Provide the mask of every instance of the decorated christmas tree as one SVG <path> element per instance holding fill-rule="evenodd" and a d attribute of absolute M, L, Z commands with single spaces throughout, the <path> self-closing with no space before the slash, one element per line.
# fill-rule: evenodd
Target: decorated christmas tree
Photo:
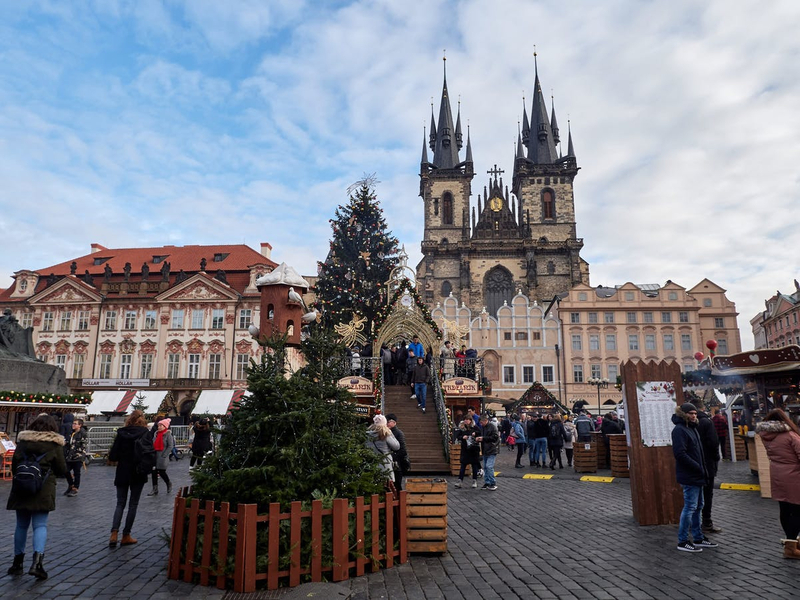
<path fill-rule="evenodd" d="M 388 229 L 375 193 L 375 179 L 371 175 L 353 185 L 348 191 L 350 197 L 348 205 L 338 207 L 331 222 L 333 233 L 329 253 L 324 263 L 319 263 L 319 277 L 316 284 L 317 304 L 328 327 L 351 321 L 355 313 L 366 319 L 364 330 L 367 338 L 371 337 L 372 325 L 380 309 L 386 301 L 386 289 L 382 287 L 389 278 L 391 271 L 397 264 L 397 241 Z"/>
<path fill-rule="evenodd" d="M 346 390 L 337 386 L 338 379 L 346 375 L 339 357 L 345 350 L 331 332 L 315 327 L 302 343 L 306 366 L 289 376 L 285 368 L 285 342 L 281 339 L 266 340 L 267 350 L 258 364 L 252 362 L 248 374 L 248 392 L 238 406 L 222 421 L 217 449 L 192 475 L 194 480 L 192 496 L 234 503 L 254 503 L 265 509 L 270 502 L 286 503 L 297 500 L 304 501 L 317 497 L 353 497 L 383 492 L 384 475 L 379 467 L 379 456 L 365 445 L 366 429 L 364 421 L 355 414 L 353 399 Z"/>

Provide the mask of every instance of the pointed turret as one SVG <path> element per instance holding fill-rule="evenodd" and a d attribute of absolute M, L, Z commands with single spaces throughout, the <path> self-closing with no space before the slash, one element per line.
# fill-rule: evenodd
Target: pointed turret
<path fill-rule="evenodd" d="M 555 110 L 554 105 L 554 99 L 551 95 L 551 115 L 550 122 L 553 138 L 556 145 L 560 143 L 559 133 L 559 129 L 557 123 Z"/>
<path fill-rule="evenodd" d="M 576 158 L 571 134 L 571 124 L 568 120 L 568 145 L 567 158 Z"/>
<path fill-rule="evenodd" d="M 471 164 L 473 163 L 472 149 L 471 145 L 469 124 L 468 126 L 467 143 L 466 151 L 466 155 L 465 162 Z"/>
<path fill-rule="evenodd" d="M 431 151 L 435 150 L 436 138 L 436 125 L 434 117 L 433 108 L 433 101 L 431 104 L 431 121 L 430 126 L 431 132 L 429 135 L 429 144 Z"/>
<path fill-rule="evenodd" d="M 524 159 L 525 157 L 523 147 L 523 139 L 520 133 L 518 133 L 518 137 L 516 149 L 515 159 Z"/>
<path fill-rule="evenodd" d="M 523 115 L 522 136 L 522 140 L 523 144 L 528 145 L 529 134 L 530 130 L 528 117 L 527 112 L 525 105 L 525 99 L 523 95 Z"/>
<path fill-rule="evenodd" d="M 541 86 L 538 75 L 538 63 L 535 62 L 535 71 L 534 94 L 530 126 L 531 130 L 528 142 L 528 160 L 535 164 L 552 164 L 557 160 L 557 156 L 554 138 L 547 112 Z M 537 56 L 534 52 L 535 61 Z"/>
<path fill-rule="evenodd" d="M 463 147 L 462 141 L 462 130 L 461 126 L 460 105 L 460 100 L 458 106 L 456 127 L 455 130 L 455 136 L 458 149 L 459 150 Z"/>
<path fill-rule="evenodd" d="M 453 169 L 459 162 L 457 137 L 453 120 L 446 79 L 446 58 L 445 65 L 442 95 L 438 123 L 436 130 L 435 143 L 433 150 L 433 164 L 440 169 Z"/>
<path fill-rule="evenodd" d="M 426 137 L 425 131 L 424 130 L 423 135 L 422 152 L 421 161 L 421 165 L 425 165 L 429 163 L 427 150 Z"/>

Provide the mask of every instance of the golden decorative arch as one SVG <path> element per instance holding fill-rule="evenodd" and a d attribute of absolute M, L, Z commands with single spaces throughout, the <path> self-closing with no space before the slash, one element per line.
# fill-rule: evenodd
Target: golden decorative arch
<path fill-rule="evenodd" d="M 408 279 L 403 279 L 399 283 L 387 306 L 378 317 L 378 330 L 373 346 L 373 356 L 378 356 L 382 344 L 390 345 L 401 340 L 410 341 L 414 335 L 418 336 L 426 353 L 431 349 L 434 356 L 438 357 L 440 349 L 442 335 L 432 318 L 429 311 L 420 298 L 415 288 Z M 406 294 L 410 295 L 414 301 L 405 306 L 400 300 Z"/>

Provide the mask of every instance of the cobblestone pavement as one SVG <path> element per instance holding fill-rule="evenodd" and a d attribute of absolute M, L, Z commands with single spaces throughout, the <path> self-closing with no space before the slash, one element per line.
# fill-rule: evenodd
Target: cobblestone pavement
<path fill-rule="evenodd" d="M 782 559 L 777 504 L 751 491 L 715 490 L 714 521 L 725 530 L 714 537 L 721 547 L 693 555 L 675 550 L 677 526 L 639 527 L 631 516 L 630 486 L 625 478 L 611 483 L 582 482 L 570 468 L 554 471 L 530 468 L 513 469 L 513 454 L 503 449 L 498 462 L 498 491 L 492 492 L 466 488 L 449 490 L 449 553 L 442 556 L 412 556 L 408 564 L 338 584 L 350 590 L 353 600 L 388 598 L 432 599 L 441 598 L 645 599 L 650 598 L 690 599 L 759 598 L 778 600 L 799 597 L 800 562 Z M 140 544 L 111 550 L 106 543 L 114 506 L 113 468 L 93 465 L 85 475 L 78 498 L 57 497 L 58 509 L 51 514 L 45 564 L 51 578 L 41 583 L 26 575 L 14 578 L 5 575 L 6 564 L 11 561 L 14 513 L 0 510 L 3 551 L 0 574 L 0 598 L 223 598 L 224 591 L 166 580 L 167 543 L 165 537 L 171 523 L 172 500 L 163 493 L 156 497 L 143 496 L 133 533 Z M 718 481 L 755 483 L 746 463 L 723 463 Z M 188 460 L 171 464 L 170 475 L 178 485 L 188 483 Z M 553 474 L 552 480 L 522 479 L 525 473 Z M 0 499 L 4 504 L 11 484 L 0 481 Z M 278 597 L 273 594 L 237 595 L 235 598 Z"/>

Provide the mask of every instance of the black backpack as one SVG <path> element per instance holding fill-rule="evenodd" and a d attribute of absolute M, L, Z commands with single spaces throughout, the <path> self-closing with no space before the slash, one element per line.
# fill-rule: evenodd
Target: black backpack
<path fill-rule="evenodd" d="M 23 453 L 22 459 L 18 464 L 15 472 L 13 476 L 12 487 L 14 493 L 26 497 L 36 496 L 41 490 L 50 472 L 41 466 L 41 462 L 47 453 L 36 456 Z"/>
<path fill-rule="evenodd" d="M 146 475 L 150 473 L 156 465 L 156 452 L 153 443 L 153 433 L 149 430 L 135 441 L 134 449 L 135 467 L 137 474 Z"/>

